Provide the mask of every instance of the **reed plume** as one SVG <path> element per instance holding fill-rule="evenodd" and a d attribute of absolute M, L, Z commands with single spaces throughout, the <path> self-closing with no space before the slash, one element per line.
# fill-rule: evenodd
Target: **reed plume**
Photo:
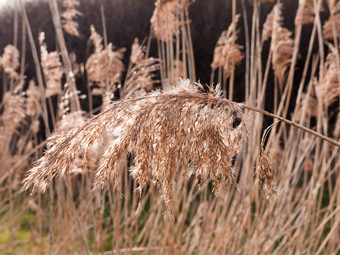
<path fill-rule="evenodd" d="M 60 56 L 58 52 L 57 51 L 49 52 L 47 50 L 47 46 L 45 42 L 44 44 L 45 36 L 44 32 L 39 33 L 39 40 L 41 56 L 41 64 L 43 71 L 46 83 L 45 97 L 49 97 L 55 95 L 59 95 L 62 93 L 61 82 L 62 77 L 64 72 L 62 65 L 60 61 Z"/>
<path fill-rule="evenodd" d="M 39 88 L 32 79 L 31 81 L 30 79 L 28 88 L 26 92 L 27 98 L 26 115 L 30 117 L 33 117 L 39 115 L 41 112 L 41 106 L 40 102 L 41 98 L 41 93 Z"/>
<path fill-rule="evenodd" d="M 23 189 L 27 189 L 31 186 L 44 191 L 53 176 L 57 175 L 61 177 L 66 173 L 79 153 L 86 153 L 92 145 L 100 143 L 104 132 L 108 130 L 112 133 L 113 139 L 101 157 L 100 164 L 96 172 L 95 186 L 102 186 L 108 181 L 114 181 L 116 188 L 119 189 L 120 163 L 127 159 L 127 155 L 135 155 L 133 160 L 134 166 L 131 171 L 132 176 L 138 182 L 140 190 L 150 181 L 160 184 L 167 208 L 170 209 L 173 196 L 173 186 L 178 174 L 188 177 L 195 176 L 197 180 L 201 182 L 203 177 L 209 174 L 214 184 L 214 192 L 224 190 L 227 184 L 234 181 L 235 170 L 233 168 L 232 160 L 236 153 L 240 152 L 247 137 L 247 128 L 241 108 L 235 103 L 222 99 L 219 89 L 214 90 L 210 89 L 210 93 L 200 93 L 204 88 L 199 84 L 193 84 L 188 80 L 180 81 L 177 86 L 167 92 L 155 92 L 147 96 L 135 99 L 120 101 L 114 104 L 112 108 L 88 120 L 84 124 L 65 133 L 57 135 L 50 139 L 49 148 L 44 155 L 29 172 L 25 180 Z"/>
<path fill-rule="evenodd" d="M 269 197 L 276 194 L 277 190 L 275 178 L 276 173 L 274 169 L 268 154 L 265 150 L 262 143 L 259 155 L 256 162 L 256 166 L 255 173 L 257 180 L 263 187 L 266 192 L 267 197 Z"/>
<path fill-rule="evenodd" d="M 2 134 L 6 139 L 10 139 L 12 135 L 13 134 L 20 123 L 26 116 L 26 101 L 24 95 L 24 93 L 15 94 L 9 91 L 7 91 L 4 95 L 2 100 L 3 106 L 3 110 L 2 114 L 0 118 L 0 130 Z"/>
<path fill-rule="evenodd" d="M 237 35 L 237 31 L 236 27 L 239 20 L 240 15 L 236 15 L 235 18 L 227 30 L 223 31 L 218 40 L 214 52 L 213 60 L 211 66 L 213 73 L 218 67 L 222 67 L 224 72 L 225 78 L 229 77 L 234 69 L 235 65 L 239 64 L 243 58 L 243 55 L 241 51 L 243 47 L 237 44 L 236 45 Z"/>
<path fill-rule="evenodd" d="M 63 0 L 62 5 L 64 9 L 64 10 L 61 14 L 61 23 L 63 28 L 65 32 L 73 36 L 80 37 L 80 34 L 78 29 L 79 25 L 77 21 L 74 20 L 78 17 L 76 16 L 82 16 L 83 14 L 75 8 L 80 5 L 79 1 L 77 0 Z"/>
<path fill-rule="evenodd" d="M 90 38 L 94 45 L 95 51 L 88 59 L 85 66 L 86 68 L 88 81 L 94 86 L 100 87 L 97 94 L 105 94 L 105 88 L 106 90 L 109 84 L 110 88 L 110 92 L 113 93 L 115 90 L 115 83 L 119 83 L 121 78 L 122 73 L 124 70 L 124 66 L 122 62 L 123 54 L 125 50 L 124 48 L 114 51 L 114 47 L 110 42 L 104 50 L 102 43 L 102 37 L 98 34 L 93 26 L 91 26 L 91 36 Z"/>
<path fill-rule="evenodd" d="M 278 79 L 281 90 L 285 76 L 286 71 L 291 61 L 292 56 L 293 52 L 293 41 L 291 37 L 291 33 L 288 29 L 283 27 L 282 24 L 283 20 L 281 11 L 282 7 L 282 3 L 277 3 L 274 7 L 270 14 L 268 15 L 266 20 L 263 26 L 262 36 L 262 40 L 265 41 L 271 37 L 272 40 L 270 49 L 272 53 L 272 63 L 275 75 Z"/>
<path fill-rule="evenodd" d="M 339 72 L 340 72 L 339 67 L 337 61 L 337 50 L 333 45 L 329 44 L 328 45 L 330 51 L 326 58 L 323 74 L 322 84 L 317 84 L 316 89 L 317 96 L 322 97 L 322 100 L 326 107 L 327 107 L 333 103 L 340 97 Z"/>
<path fill-rule="evenodd" d="M 19 79 L 19 75 L 16 71 L 20 64 L 19 62 L 19 58 L 20 54 L 17 48 L 13 45 L 9 44 L 4 48 L 4 52 L 1 58 L 1 62 L 0 62 L 3 68 L 5 73 L 8 74 L 11 79 Z"/>
<path fill-rule="evenodd" d="M 313 0 L 299 0 L 299 4 L 297 12 L 295 19 L 295 25 L 301 24 L 302 25 L 312 23 L 314 22 L 315 14 L 314 5 Z"/>
<path fill-rule="evenodd" d="M 173 0 L 171 1 L 167 1 L 157 0 L 155 3 L 155 7 L 154 12 L 151 19 L 151 25 L 153 32 L 157 39 L 163 41 L 167 41 L 174 37 L 174 35 L 178 32 L 180 27 L 180 23 L 176 16 L 180 7 L 181 9 L 180 1 Z"/>
<path fill-rule="evenodd" d="M 335 35 L 335 39 L 340 37 L 340 3 L 338 0 L 336 4 L 335 5 L 334 1 L 329 1 L 329 6 L 331 14 L 330 18 L 326 21 L 323 27 L 323 35 L 325 39 L 329 40 L 333 40 Z M 333 27 L 334 29 L 335 34 L 333 32 Z"/>
<path fill-rule="evenodd" d="M 159 70 L 159 60 L 152 57 L 145 57 L 145 47 L 141 46 L 136 38 L 132 46 L 131 54 L 130 59 L 130 66 L 128 71 L 126 77 L 123 88 L 120 95 L 124 98 L 131 98 L 144 95 L 153 88 L 154 84 L 159 81 L 154 79 L 155 75 L 155 71 Z"/>

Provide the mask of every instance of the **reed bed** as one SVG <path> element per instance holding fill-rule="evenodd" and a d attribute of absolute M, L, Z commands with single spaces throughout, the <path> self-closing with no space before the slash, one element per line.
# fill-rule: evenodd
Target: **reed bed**
<path fill-rule="evenodd" d="M 103 36 L 93 25 L 88 28 L 91 33 L 88 42 L 92 50 L 85 63 L 77 63 L 66 43 L 69 36 L 81 37 L 77 18 L 83 15 L 78 9 L 79 0 L 49 0 L 56 37 L 57 51 L 49 51 L 43 30 L 37 39 L 33 37 L 24 4 L 20 1 L 19 14 L 22 18 L 22 51 L 15 40 L 4 49 L 0 61 L 3 78 L 0 124 L 0 250 L 2 254 L 259 254 L 340 254 L 340 113 L 340 71 L 339 42 L 340 2 L 334 1 L 300 0 L 296 12 L 293 32 L 284 26 L 282 10 L 286 2 L 253 0 L 252 14 L 247 13 L 244 1 L 232 1 L 232 22 L 217 40 L 211 65 L 211 84 L 196 82 L 195 58 L 190 25 L 189 9 L 193 1 L 183 0 L 156 0 L 155 9 L 150 22 L 150 34 L 142 44 L 136 39 L 131 47 L 128 67 L 123 64 L 125 48 L 118 49 L 107 38 L 104 12 L 101 6 Z M 300 78 L 295 74 L 300 48 L 301 36 L 307 25 L 311 27 L 308 52 Z M 31 47 L 36 71 L 36 78 L 28 81 L 25 76 L 25 47 Z M 234 74 L 243 62 L 244 66 L 245 95 L 240 103 L 233 100 L 239 83 Z M 260 10 L 264 3 L 272 6 L 264 24 L 260 27 Z M 238 44 L 241 20 L 245 34 L 245 45 Z M 273 98 L 273 109 L 268 112 L 265 100 L 268 96 Z M 326 21 L 321 21 L 320 14 L 326 7 L 330 14 Z M 100 108 L 94 108 L 94 97 L 103 99 Z M 157 47 L 158 57 L 150 56 L 150 47 Z M 264 126 L 264 116 L 271 118 L 273 124 Z M 88 112 L 80 106 L 85 99 L 88 106 Z M 268 86 L 274 86 L 272 94 L 268 95 Z M 82 77 L 84 88 L 76 77 Z M 247 15 L 253 15 L 249 25 Z"/>

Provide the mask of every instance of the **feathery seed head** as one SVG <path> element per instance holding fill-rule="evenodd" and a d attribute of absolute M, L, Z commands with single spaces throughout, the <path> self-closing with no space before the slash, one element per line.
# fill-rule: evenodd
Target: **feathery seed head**
<path fill-rule="evenodd" d="M 236 17 L 227 30 L 222 32 L 217 42 L 214 52 L 213 62 L 211 63 L 211 67 L 214 71 L 219 67 L 223 67 L 224 72 L 228 78 L 230 75 L 235 65 L 239 64 L 243 58 L 243 55 L 241 51 L 242 46 L 236 44 L 237 36 L 237 31 L 236 27 L 240 16 L 236 14 Z"/>
<path fill-rule="evenodd" d="M 300 25 L 312 23 L 314 22 L 315 12 L 314 4 L 313 0 L 299 0 L 299 4 L 295 20 L 295 25 L 302 24 Z"/>
<path fill-rule="evenodd" d="M 39 115 L 41 111 L 40 101 L 41 97 L 41 93 L 39 87 L 34 84 L 36 83 L 32 80 L 29 81 L 29 86 L 26 92 L 27 98 L 26 114 L 31 117 Z"/>
<path fill-rule="evenodd" d="M 1 59 L 1 64 L 6 74 L 7 73 L 10 77 L 12 79 L 18 79 L 19 77 L 18 73 L 15 71 L 19 66 L 19 54 L 20 56 L 18 49 L 14 46 L 9 44 L 5 47 L 4 52 Z"/>
<path fill-rule="evenodd" d="M 124 70 L 124 66 L 122 62 L 123 54 L 125 50 L 124 48 L 120 49 L 116 51 L 113 51 L 114 47 L 110 42 L 104 50 L 102 43 L 102 37 L 95 31 L 94 26 L 91 26 L 91 39 L 95 47 L 95 51 L 88 59 L 85 66 L 87 73 L 88 81 L 101 88 L 105 88 L 107 84 L 111 85 L 112 89 L 110 90 L 111 94 L 115 89 L 112 85 L 120 81 L 121 75 Z M 101 93 L 104 94 L 104 92 Z"/>
<path fill-rule="evenodd" d="M 145 97 L 120 101 L 112 105 L 112 108 L 94 117 L 78 127 L 52 138 L 53 143 L 45 154 L 29 172 L 24 182 L 24 190 L 32 185 L 44 191 L 51 178 L 57 175 L 61 176 L 66 173 L 78 154 L 87 151 L 89 147 L 100 142 L 105 131 L 110 130 L 112 134 L 112 139 L 101 157 L 100 165 L 96 172 L 95 186 L 102 186 L 108 181 L 113 181 L 119 189 L 120 164 L 129 155 L 133 155 L 134 167 L 131 173 L 138 182 L 141 189 L 150 181 L 160 182 L 166 205 L 169 210 L 173 196 L 173 185 L 178 175 L 201 177 L 200 173 L 209 174 L 215 186 L 215 192 L 224 189 L 227 184 L 233 182 L 235 172 L 232 166 L 232 159 L 241 149 L 246 140 L 248 133 L 242 110 L 237 104 L 222 98 L 219 90 L 210 89 L 210 93 L 200 93 L 203 89 L 202 85 L 192 83 L 188 80 L 182 81 L 167 92 L 154 92 Z"/>
<path fill-rule="evenodd" d="M 263 26 L 262 36 L 262 40 L 265 41 L 271 37 L 272 39 L 271 46 L 270 50 L 272 51 L 272 63 L 275 75 L 278 79 L 281 90 L 285 76 L 286 71 L 290 63 L 293 52 L 293 41 L 291 37 L 291 32 L 286 28 L 282 26 L 283 21 L 282 14 L 282 3 L 277 3 L 274 7 L 270 14 L 268 15 L 266 20 Z"/>
<path fill-rule="evenodd" d="M 325 23 L 323 27 L 323 35 L 325 39 L 329 40 L 333 40 L 334 39 L 334 35 L 337 39 L 338 38 L 340 37 L 340 4 L 339 0 L 334 6 L 335 1 L 329 1 L 331 15 L 330 17 Z M 333 33 L 333 25 L 335 30 L 335 35 Z"/>
<path fill-rule="evenodd" d="M 326 107 L 330 105 L 338 99 L 340 95 L 339 76 L 339 72 L 340 72 L 337 61 L 337 54 L 338 54 L 336 49 L 333 45 L 329 44 L 328 45 L 330 51 L 326 58 L 323 75 L 322 84 L 319 84 L 321 83 L 316 84 L 316 92 L 318 97 L 322 97 L 322 100 Z"/>
<path fill-rule="evenodd" d="M 182 7 L 178 1 L 162 1 L 158 0 L 155 4 L 155 9 L 153 15 L 151 19 L 151 26 L 155 35 L 157 39 L 164 41 L 168 41 L 176 34 L 179 29 L 180 25 L 180 21 L 178 19 L 178 15 L 179 11 L 178 10 Z"/>
<path fill-rule="evenodd" d="M 64 71 L 61 64 L 60 59 L 59 53 L 55 51 L 53 52 L 48 52 L 46 43 L 44 43 L 45 37 L 45 36 L 44 32 L 40 32 L 42 33 L 39 33 L 39 39 L 41 55 L 41 64 L 46 82 L 46 88 L 45 93 L 46 97 L 49 97 L 55 95 L 59 95 L 62 93 L 61 84 L 62 74 L 63 76 Z"/>
<path fill-rule="evenodd" d="M 264 150 L 263 146 L 261 146 L 260 153 L 257 159 L 255 173 L 257 181 L 263 186 L 266 192 L 268 199 L 271 195 L 275 195 L 277 192 L 277 190 L 275 178 L 276 172 L 273 167 L 270 159 L 267 152 Z"/>
<path fill-rule="evenodd" d="M 122 98 L 131 98 L 145 95 L 147 91 L 151 90 L 154 84 L 159 81 L 154 79 L 155 74 L 153 73 L 159 69 L 159 60 L 151 57 L 145 58 L 145 48 L 138 44 L 138 39 L 136 38 L 132 47 L 130 59 L 131 63 L 131 66 L 128 71 L 121 94 Z"/>
<path fill-rule="evenodd" d="M 79 37 L 80 35 L 79 31 L 78 30 L 79 25 L 77 21 L 74 19 L 78 16 L 82 16 L 83 14 L 77 10 L 76 11 L 75 7 L 80 5 L 78 0 L 63 0 L 62 4 L 64 8 L 64 10 L 61 15 L 61 22 L 62 26 L 66 33 L 67 33 L 73 36 Z"/>

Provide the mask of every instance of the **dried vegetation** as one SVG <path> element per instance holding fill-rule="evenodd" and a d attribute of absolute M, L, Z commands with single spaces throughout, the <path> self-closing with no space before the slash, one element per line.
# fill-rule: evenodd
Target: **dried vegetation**
<path fill-rule="evenodd" d="M 81 16 L 78 0 L 62 1 L 59 15 L 57 0 L 50 0 L 59 50 L 48 52 L 43 32 L 36 38 L 29 38 L 36 61 L 37 80 L 26 80 L 24 59 L 15 44 L 6 46 L 0 60 L 3 92 L 0 113 L 0 247 L 1 253 L 98 254 L 124 253 L 167 254 L 338 254 L 340 250 L 340 175 L 339 150 L 340 122 L 339 105 L 340 89 L 339 32 L 339 2 L 329 1 L 327 6 L 319 6 L 318 1 L 301 0 L 296 13 L 294 33 L 284 26 L 282 11 L 286 3 L 266 3 L 273 6 L 264 24 L 260 26 L 261 1 L 253 1 L 252 24 L 248 23 L 244 1 L 233 1 L 232 21 L 216 42 L 211 67 L 211 86 L 197 83 L 188 9 L 193 1 L 177 0 L 157 0 L 151 20 L 151 33 L 145 44 L 134 40 L 127 68 L 123 65 L 124 49 L 115 50 L 113 43 L 106 42 L 104 21 L 102 36 L 90 25 L 91 54 L 85 62 L 71 65 L 72 54 L 68 53 L 63 32 L 80 37 L 77 17 Z M 309 49 L 303 63 L 302 75 L 295 73 L 301 35 L 307 24 L 312 27 Z M 232 100 L 239 81 L 233 76 L 244 61 L 245 95 L 242 103 Z M 274 86 L 274 99 L 273 114 L 264 110 L 267 86 Z M 259 112 L 279 120 L 263 132 L 263 117 Z M 245 47 L 238 41 L 242 18 L 246 37 Z M 99 109 L 93 108 L 93 96 L 103 98 Z M 325 23 L 320 18 L 320 14 L 325 8 L 331 11 Z M 87 99 L 90 113 L 80 107 L 79 101 Z M 86 83 L 86 90 L 76 83 L 75 73 Z M 153 46 L 157 47 L 158 58 L 148 54 Z M 27 238 L 18 236 L 24 229 L 28 229 Z M 288 107 L 295 103 L 295 109 L 288 116 Z M 40 43 L 40 50 L 35 50 L 33 39 Z M 274 84 L 268 82 L 271 73 L 275 77 Z M 28 18 L 23 23 L 30 33 Z M 317 53 L 311 51 L 318 41 Z M 268 39 L 271 47 L 263 47 Z M 245 11 L 240 14 L 235 13 L 241 8 Z M 294 96 L 293 87 L 299 91 Z"/>

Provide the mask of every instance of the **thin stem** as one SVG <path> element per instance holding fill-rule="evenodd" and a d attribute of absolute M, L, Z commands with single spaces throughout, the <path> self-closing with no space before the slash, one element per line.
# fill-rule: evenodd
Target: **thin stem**
<path fill-rule="evenodd" d="M 106 49 L 108 43 L 107 36 L 106 22 L 105 20 L 104 7 L 102 3 L 101 6 L 101 17 L 102 21 L 103 33 L 104 43 Z"/>
<path fill-rule="evenodd" d="M 20 73 L 20 80 L 22 80 L 24 79 L 25 67 L 26 49 L 26 28 L 25 19 L 22 19 L 22 48 L 21 52 L 22 52 L 21 56 Z"/>
<path fill-rule="evenodd" d="M 308 128 L 301 125 L 293 121 L 287 119 L 280 116 L 258 108 L 246 105 L 243 105 L 239 104 L 239 105 L 241 108 L 250 110 L 266 115 L 275 119 L 277 119 L 287 124 L 299 129 L 312 135 L 330 143 L 331 144 L 336 146 L 340 148 L 340 142 L 337 141 L 321 134 Z"/>
<path fill-rule="evenodd" d="M 250 51 L 249 34 L 249 30 L 247 18 L 247 13 L 245 4 L 245 0 L 242 0 L 241 2 L 242 6 L 244 22 L 245 40 L 245 45 L 246 45 L 245 49 L 246 53 L 246 62 L 245 81 L 245 90 L 246 98 L 248 97 L 249 91 L 249 72 L 250 58 L 249 49 Z"/>
<path fill-rule="evenodd" d="M 45 99 L 45 90 L 43 84 L 43 80 L 37 51 L 34 40 L 30 25 L 28 19 L 22 0 L 20 0 L 21 7 L 22 11 L 22 15 L 25 20 L 28 35 L 30 44 L 32 50 L 32 54 L 35 66 L 37 78 L 41 93 L 42 103 L 43 113 L 42 115 L 45 127 L 46 136 L 48 137 L 50 135 L 50 131 L 49 127 L 48 118 L 47 108 Z"/>

